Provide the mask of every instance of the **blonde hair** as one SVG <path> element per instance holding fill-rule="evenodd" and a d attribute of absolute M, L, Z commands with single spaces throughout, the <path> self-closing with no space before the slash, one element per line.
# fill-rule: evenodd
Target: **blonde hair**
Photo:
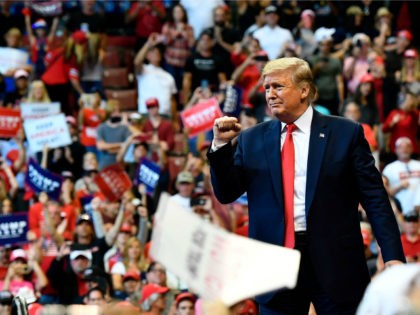
<path fill-rule="evenodd" d="M 50 103 L 51 101 L 44 83 L 40 80 L 35 80 L 31 83 L 28 97 L 28 102 L 31 103 L 39 102 L 42 103 Z M 39 100 L 35 99 L 34 90 L 36 88 L 42 88 L 43 92 L 43 95 L 41 100 Z"/>
<path fill-rule="evenodd" d="M 282 71 L 290 73 L 292 81 L 296 86 L 301 87 L 306 84 L 309 85 L 309 91 L 307 99 L 310 103 L 316 99 L 317 95 L 317 90 L 315 85 L 313 81 L 313 77 L 311 69 L 308 63 L 302 59 L 294 57 L 286 57 L 273 60 L 268 62 L 263 69 L 262 74 L 263 78 L 275 72 L 282 72 Z"/>
<path fill-rule="evenodd" d="M 137 265 L 138 269 L 142 271 L 142 272 L 146 270 L 146 263 L 143 252 L 143 247 L 140 241 L 140 240 L 135 237 L 130 237 L 125 243 L 122 251 L 123 263 L 127 269 L 129 266 L 129 261 L 128 252 L 132 246 L 136 243 L 138 243 L 140 251 L 139 257 L 138 258 Z"/>

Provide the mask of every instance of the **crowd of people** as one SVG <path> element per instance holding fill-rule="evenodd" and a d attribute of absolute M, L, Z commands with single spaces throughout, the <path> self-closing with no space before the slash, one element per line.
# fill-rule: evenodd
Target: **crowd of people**
<path fill-rule="evenodd" d="M 179 0 L 104 1 L 86 0 L 82 1 L 51 1 L 48 14 L 41 10 L 43 1 L 0 1 L 0 47 L 27 52 L 28 62 L 17 69 L 0 64 L 0 103 L 3 109 L 20 109 L 22 104 L 42 104 L 59 103 L 71 137 L 71 144 L 53 149 L 45 145 L 42 151 L 32 151 L 22 127 L 14 136 L 1 138 L 0 177 L 0 219 L 18 213 L 27 213 L 28 230 L 25 243 L 11 244 L 2 239 L 0 250 L 0 309 L 16 295 L 25 296 L 32 314 L 42 314 L 41 309 L 78 304 L 97 305 L 113 314 L 115 308 L 141 314 L 166 315 L 201 314 L 199 296 L 189 291 L 188 284 L 171 273 L 149 255 L 155 214 L 160 196 L 165 191 L 181 207 L 226 230 L 244 236 L 248 235 L 248 209 L 246 196 L 226 205 L 219 203 L 214 195 L 207 156 L 213 134 L 210 130 L 191 136 L 181 117 L 182 112 L 210 100 L 217 101 L 222 111 L 239 119 L 243 130 L 273 119 L 267 106 L 261 71 L 268 61 L 283 57 L 300 57 L 309 63 L 317 89 L 317 96 L 311 106 L 321 114 L 341 116 L 360 123 L 382 178 L 401 233 L 401 240 L 407 262 L 420 263 L 420 185 L 419 138 L 420 70 L 418 22 L 414 15 L 419 3 L 407 1 L 288 1 L 250 0 L 234 1 L 212 0 Z M 113 35 L 134 39 L 128 71 L 132 73 L 137 91 L 137 111 L 125 111 L 126 106 L 116 99 L 107 97 L 102 79 L 106 68 L 107 42 Z M 101 170 L 116 164 L 123 168 L 132 182 L 132 188 L 124 192 L 119 200 L 109 200 L 95 179 Z M 28 163 L 35 161 L 42 168 L 63 178 L 59 197 L 55 198 L 46 192 L 34 192 L 27 184 Z M 367 265 L 373 278 L 386 268 L 364 209 L 359 205 L 360 223 Z M 159 166 L 160 174 L 153 192 L 138 180 L 139 167 L 145 159 Z M 252 298 L 231 307 L 232 314 L 258 314 L 258 307 Z"/>

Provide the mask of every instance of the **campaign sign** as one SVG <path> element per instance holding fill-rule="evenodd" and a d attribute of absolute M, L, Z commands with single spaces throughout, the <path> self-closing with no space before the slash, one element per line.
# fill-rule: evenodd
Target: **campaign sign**
<path fill-rule="evenodd" d="M 15 69 L 19 69 L 24 67 L 27 65 L 29 56 L 28 53 L 18 49 L 13 48 L 1 47 L 0 48 L 0 73 L 5 73 L 9 70 Z"/>
<path fill-rule="evenodd" d="M 17 133 L 21 127 L 21 114 L 20 110 L 11 109 L 5 108 L 0 108 L 0 137 L 6 138 L 10 138 L 15 137 Z"/>
<path fill-rule="evenodd" d="M 221 106 L 223 113 L 230 116 L 239 117 L 240 112 L 241 110 L 241 106 L 242 90 L 239 88 L 230 84 L 227 84 L 226 89 L 225 95 L 225 99 Z"/>
<path fill-rule="evenodd" d="M 219 117 L 223 116 L 218 102 L 215 98 L 211 98 L 204 102 L 196 104 L 192 107 L 181 112 L 181 117 L 185 128 L 189 129 L 189 137 L 193 137 L 200 133 L 207 131 L 212 129 L 214 120 Z"/>
<path fill-rule="evenodd" d="M 124 170 L 119 164 L 114 164 L 104 168 L 94 177 L 95 184 L 96 183 L 101 191 L 106 197 L 110 201 L 116 201 L 120 199 L 124 192 L 131 188 L 132 183 L 128 175 Z"/>
<path fill-rule="evenodd" d="M 71 139 L 68 127 L 63 113 L 58 115 L 54 115 L 37 119 L 32 119 L 24 121 L 24 128 L 29 144 L 29 146 L 32 152 L 37 152 L 41 151 L 46 144 L 50 148 L 55 148 L 71 144 Z"/>
<path fill-rule="evenodd" d="M 161 263 L 172 273 L 187 282 L 189 288 L 206 300 L 221 301 L 230 306 L 249 297 L 279 289 L 294 288 L 296 284 L 299 269 L 300 255 L 299 251 L 253 240 L 230 233 L 204 220 L 197 215 L 183 209 L 175 201 L 170 199 L 168 194 L 163 193 L 161 197 L 155 217 L 155 223 L 152 236 L 152 245 L 149 253 L 153 259 Z"/>
<path fill-rule="evenodd" d="M 38 14 L 42 16 L 56 16 L 62 13 L 62 5 L 61 1 L 56 0 L 54 1 L 39 1 L 33 0 L 30 5 L 32 10 L 36 12 Z"/>
<path fill-rule="evenodd" d="M 51 103 L 21 103 L 20 106 L 21 112 L 21 116 L 23 120 L 30 119 L 42 118 L 42 117 L 60 114 L 61 110 L 61 107 L 59 102 L 53 102 Z"/>
<path fill-rule="evenodd" d="M 160 166 L 154 162 L 148 159 L 142 159 L 137 172 L 137 181 L 139 184 L 142 183 L 146 186 L 146 193 L 153 196 L 154 190 L 158 182 L 160 174 Z"/>
<path fill-rule="evenodd" d="M 27 213 L 15 213 L 12 215 L 0 215 L 0 244 L 1 246 L 17 244 L 18 243 L 26 243 L 27 239 L 26 240 L 26 236 L 28 229 L 28 222 Z"/>
<path fill-rule="evenodd" d="M 28 165 L 26 174 L 25 181 L 30 187 L 34 191 L 37 193 L 44 192 L 48 194 L 48 196 L 58 201 L 60 195 L 63 178 L 60 176 L 51 172 L 46 169 L 44 169 L 32 159 L 30 159 Z"/>

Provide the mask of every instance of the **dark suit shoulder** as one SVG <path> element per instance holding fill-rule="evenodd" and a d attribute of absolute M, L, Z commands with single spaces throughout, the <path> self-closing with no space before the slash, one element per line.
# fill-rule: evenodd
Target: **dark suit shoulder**
<path fill-rule="evenodd" d="M 359 123 L 343 117 L 327 115 L 319 114 L 319 112 L 316 118 L 317 119 L 322 123 L 320 124 L 324 124 L 333 130 L 338 129 L 344 131 L 348 131 L 358 129 L 362 127 Z"/>

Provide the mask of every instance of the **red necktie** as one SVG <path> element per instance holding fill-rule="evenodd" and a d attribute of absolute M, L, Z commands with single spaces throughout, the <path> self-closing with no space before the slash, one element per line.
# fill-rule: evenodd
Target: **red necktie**
<path fill-rule="evenodd" d="M 281 155 L 282 161 L 283 188 L 284 196 L 284 204 L 285 226 L 284 247 L 290 248 L 294 248 L 295 243 L 294 226 L 294 193 L 295 161 L 295 156 L 293 138 L 292 133 L 297 127 L 293 124 L 286 125 L 287 131 L 286 138 L 284 142 Z"/>

